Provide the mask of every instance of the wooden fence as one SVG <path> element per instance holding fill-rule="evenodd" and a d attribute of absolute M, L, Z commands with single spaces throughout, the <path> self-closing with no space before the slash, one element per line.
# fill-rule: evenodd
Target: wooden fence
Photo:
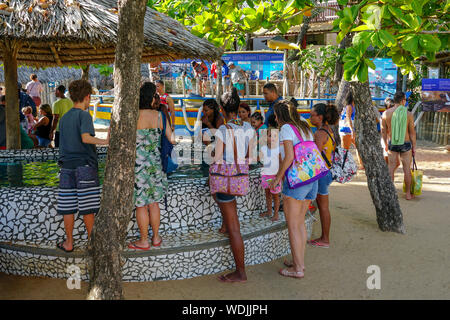
<path fill-rule="evenodd" d="M 422 117 L 419 121 L 416 127 L 416 131 L 417 139 L 431 141 L 441 145 L 448 145 L 450 142 L 450 112 L 425 112 Z"/>

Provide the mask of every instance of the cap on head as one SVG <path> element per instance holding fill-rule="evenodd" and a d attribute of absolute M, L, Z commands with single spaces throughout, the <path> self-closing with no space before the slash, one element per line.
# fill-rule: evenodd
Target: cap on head
<path fill-rule="evenodd" d="M 234 65 L 234 62 L 230 61 L 227 65 L 228 65 L 229 68 L 230 66 Z"/>

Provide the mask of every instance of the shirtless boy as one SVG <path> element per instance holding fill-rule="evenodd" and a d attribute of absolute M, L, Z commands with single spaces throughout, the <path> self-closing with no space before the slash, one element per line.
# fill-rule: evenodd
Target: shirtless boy
<path fill-rule="evenodd" d="M 413 114 L 407 110 L 405 106 L 406 102 L 406 95 L 402 92 L 397 92 L 394 96 L 394 107 L 387 110 L 383 113 L 381 127 L 382 137 L 385 143 L 385 147 L 388 154 L 388 166 L 392 181 L 394 181 L 394 174 L 399 155 L 401 160 L 404 174 L 404 179 L 406 187 L 406 199 L 409 200 L 415 197 L 410 193 L 411 179 L 411 173 L 410 169 L 412 157 L 414 155 L 416 147 L 416 137 Z"/>

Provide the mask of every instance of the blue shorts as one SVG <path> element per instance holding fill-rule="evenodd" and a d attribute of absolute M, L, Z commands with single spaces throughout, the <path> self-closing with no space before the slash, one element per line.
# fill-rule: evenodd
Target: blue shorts
<path fill-rule="evenodd" d="M 217 202 L 224 203 L 233 202 L 231 201 L 235 200 L 235 196 L 221 193 L 216 193 L 216 198 Z"/>
<path fill-rule="evenodd" d="M 62 168 L 60 171 L 60 178 L 57 202 L 57 213 L 61 215 L 73 214 L 77 212 L 81 215 L 96 213 L 98 212 L 100 207 L 101 189 L 98 177 L 97 169 L 89 166 L 82 166 L 75 169 L 68 169 Z"/>
<path fill-rule="evenodd" d="M 318 188 L 318 180 L 306 185 L 304 185 L 295 189 L 290 189 L 289 187 L 286 179 L 284 179 L 282 190 L 282 194 L 289 197 L 293 198 L 297 200 L 312 200 L 316 199 Z"/>
<path fill-rule="evenodd" d="M 329 193 L 328 189 L 330 184 L 332 183 L 332 176 L 331 171 L 332 170 L 328 171 L 327 175 L 324 176 L 318 180 L 318 189 L 317 193 L 321 195 L 328 195 Z"/>
<path fill-rule="evenodd" d="M 39 144 L 37 145 L 44 147 L 48 147 L 49 143 L 50 145 L 51 140 L 37 136 L 36 137 L 37 139 Z"/>

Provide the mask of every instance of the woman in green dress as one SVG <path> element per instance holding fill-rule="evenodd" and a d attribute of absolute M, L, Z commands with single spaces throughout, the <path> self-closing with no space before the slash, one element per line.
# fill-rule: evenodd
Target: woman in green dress
<path fill-rule="evenodd" d="M 153 83 L 147 82 L 142 85 L 140 90 L 139 115 L 137 126 L 136 149 L 135 178 L 134 200 L 136 208 L 136 217 L 141 236 L 139 240 L 132 242 L 127 246 L 131 249 L 148 250 L 152 246 L 157 247 L 161 245 L 162 239 L 159 235 L 160 215 L 159 201 L 163 199 L 167 191 L 168 184 L 166 175 L 162 169 L 160 150 L 161 140 L 163 125 L 161 112 L 157 111 L 158 107 L 155 102 L 156 88 Z M 173 143 L 171 128 L 166 118 L 166 137 Z M 148 227 L 150 223 L 153 233 L 151 245 L 148 240 Z"/>

